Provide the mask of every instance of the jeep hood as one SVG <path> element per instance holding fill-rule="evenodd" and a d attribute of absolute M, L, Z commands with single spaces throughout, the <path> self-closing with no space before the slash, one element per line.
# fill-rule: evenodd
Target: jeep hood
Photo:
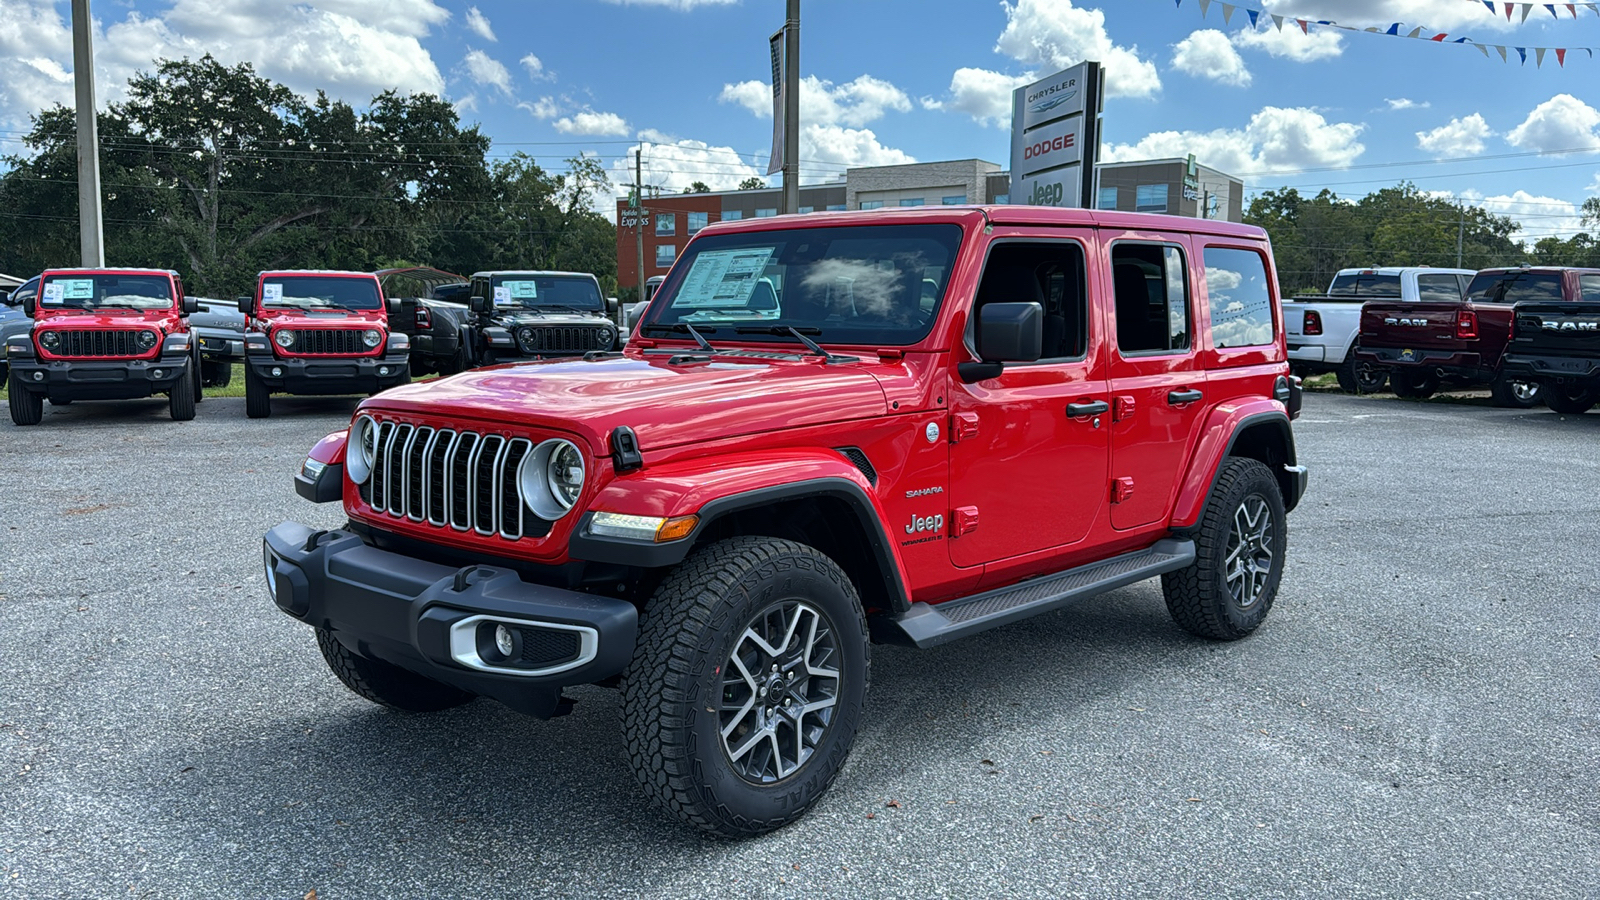
<path fill-rule="evenodd" d="M 828 365 L 806 361 L 720 361 L 673 365 L 665 358 L 624 357 L 590 361 L 572 360 L 514 364 L 476 370 L 431 383 L 420 383 L 389 390 L 362 406 L 448 419 L 457 416 L 493 422 L 569 431 L 585 436 L 597 453 L 607 453 L 609 433 L 618 426 L 631 426 L 645 450 L 838 421 L 883 416 L 889 407 L 883 389 L 863 364 Z"/>

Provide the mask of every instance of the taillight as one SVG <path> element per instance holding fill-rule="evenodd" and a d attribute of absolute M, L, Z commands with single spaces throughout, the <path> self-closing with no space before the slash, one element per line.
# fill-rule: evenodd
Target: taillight
<path fill-rule="evenodd" d="M 420 329 L 431 329 L 431 314 L 428 309 L 419 304 L 416 309 L 415 314 L 415 319 L 416 327 Z"/>
<path fill-rule="evenodd" d="M 1474 339 L 1478 337 L 1476 312 L 1469 310 L 1463 310 L 1458 312 L 1456 323 L 1456 339 Z"/>
<path fill-rule="evenodd" d="M 1323 329 L 1319 311 L 1311 310 L 1304 311 L 1302 331 L 1303 335 L 1323 335 Z"/>

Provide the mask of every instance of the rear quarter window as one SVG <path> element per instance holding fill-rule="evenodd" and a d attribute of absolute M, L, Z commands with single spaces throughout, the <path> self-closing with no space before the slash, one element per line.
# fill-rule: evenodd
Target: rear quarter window
<path fill-rule="evenodd" d="M 1581 299 L 1585 301 L 1600 301 L 1600 275 L 1581 275 L 1580 280 Z"/>
<path fill-rule="evenodd" d="M 1260 254 L 1251 250 L 1208 246 L 1203 252 L 1213 343 L 1218 349 L 1271 345 L 1275 340 L 1271 296 L 1265 262 Z"/>
<path fill-rule="evenodd" d="M 1418 275 L 1419 300 L 1431 302 L 1460 302 L 1463 297 L 1462 285 L 1458 277 L 1452 274 Z"/>

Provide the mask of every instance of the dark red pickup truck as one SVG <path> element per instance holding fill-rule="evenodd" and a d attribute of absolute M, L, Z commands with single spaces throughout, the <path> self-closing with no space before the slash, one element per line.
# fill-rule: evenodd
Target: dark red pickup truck
<path fill-rule="evenodd" d="M 1462 302 L 1368 302 L 1363 306 L 1356 354 L 1358 360 L 1388 373 L 1394 392 L 1403 397 L 1426 398 L 1445 386 L 1489 386 L 1497 406 L 1529 408 L 1541 401 L 1540 381 L 1502 370 L 1501 361 L 1511 334 L 1514 304 L 1525 301 L 1543 302 L 1573 300 L 1580 295 L 1579 278 L 1597 271 L 1554 267 L 1516 267 L 1481 270 L 1473 279 Z"/>

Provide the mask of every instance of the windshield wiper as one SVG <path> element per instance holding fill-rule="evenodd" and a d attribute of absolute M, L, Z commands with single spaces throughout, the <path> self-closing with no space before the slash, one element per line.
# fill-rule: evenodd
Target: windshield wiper
<path fill-rule="evenodd" d="M 735 332 L 741 334 L 764 334 L 782 337 L 792 337 L 802 343 L 815 355 L 823 357 L 826 362 L 831 363 L 850 361 L 855 361 L 856 357 L 834 355 L 813 340 L 808 335 L 822 335 L 822 329 L 815 327 L 797 327 L 790 325 L 774 325 L 770 326 L 748 326 L 735 328 Z"/>
<path fill-rule="evenodd" d="M 594 309 L 582 309 L 573 306 L 560 304 L 542 304 L 532 308 L 564 310 L 575 313 L 597 312 L 600 310 Z"/>
<path fill-rule="evenodd" d="M 697 344 L 699 349 L 706 352 L 715 352 L 715 347 L 708 342 L 701 330 L 690 324 L 681 322 L 669 325 L 661 324 L 648 324 L 640 327 L 641 333 L 654 332 L 672 334 L 688 334 Z M 705 328 L 704 332 L 715 333 L 716 328 Z"/>

